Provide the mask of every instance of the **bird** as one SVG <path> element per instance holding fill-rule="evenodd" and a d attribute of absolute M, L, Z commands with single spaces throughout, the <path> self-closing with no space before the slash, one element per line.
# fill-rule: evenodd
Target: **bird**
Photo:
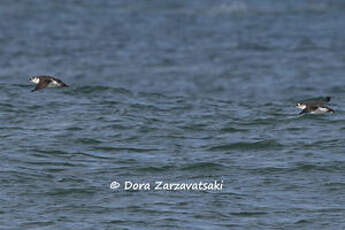
<path fill-rule="evenodd" d="M 299 113 L 299 115 L 307 113 L 316 114 L 320 114 L 328 112 L 331 113 L 335 113 L 335 111 L 324 104 L 327 104 L 330 100 L 332 98 L 328 97 L 326 97 L 319 100 L 302 102 L 296 104 L 296 107 L 303 110 Z"/>
<path fill-rule="evenodd" d="M 29 78 L 29 81 L 35 83 L 36 85 L 36 87 L 31 91 L 33 92 L 41 89 L 53 87 L 69 87 L 69 86 L 59 79 L 56 78 L 51 76 L 35 76 Z"/>

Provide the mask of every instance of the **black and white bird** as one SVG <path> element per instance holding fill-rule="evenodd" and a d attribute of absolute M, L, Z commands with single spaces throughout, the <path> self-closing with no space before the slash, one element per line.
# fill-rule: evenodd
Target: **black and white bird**
<path fill-rule="evenodd" d="M 296 105 L 297 109 L 298 108 L 303 110 L 299 113 L 302 114 L 307 113 L 316 114 L 320 114 L 329 112 L 330 113 L 334 113 L 336 112 L 332 109 L 326 106 L 325 104 L 329 102 L 331 98 L 330 97 L 326 97 L 319 100 L 313 101 L 309 101 L 298 103 Z"/>
<path fill-rule="evenodd" d="M 29 78 L 29 81 L 35 83 L 36 85 L 36 87 L 31 91 L 33 92 L 37 90 L 44 89 L 44 88 L 57 87 L 69 87 L 69 86 L 60 80 L 56 78 L 49 76 L 35 76 Z"/>

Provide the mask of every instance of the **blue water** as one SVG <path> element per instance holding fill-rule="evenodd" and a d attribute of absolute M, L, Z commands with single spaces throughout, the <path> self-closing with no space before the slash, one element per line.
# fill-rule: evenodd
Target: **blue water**
<path fill-rule="evenodd" d="M 345 3 L 339 0 L 311 1 L 284 1 L 262 0 L 225 1 L 217 0 L 193 1 L 172 0 L 166 1 L 112 1 L 100 0 L 48 1 L 38 0 L 16 1 L 3 0 L 0 4 L 0 229 L 266 229 L 345 229 L 345 199 L 344 111 L 345 97 Z M 332 97 L 329 106 L 335 110 L 335 114 L 297 116 L 300 111 L 293 106 L 299 101 L 324 96 Z M 55 76 L 67 83 L 69 88 L 46 89 L 32 93 L 28 77 L 43 74 Z M 173 184 L 223 183 L 221 190 L 154 190 L 156 181 Z M 124 189 L 126 183 L 149 184 L 150 189 Z M 111 187 L 112 182 L 121 184 L 118 188 Z"/>

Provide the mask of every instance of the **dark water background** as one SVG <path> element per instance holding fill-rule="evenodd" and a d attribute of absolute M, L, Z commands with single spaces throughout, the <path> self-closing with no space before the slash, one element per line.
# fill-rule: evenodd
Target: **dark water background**
<path fill-rule="evenodd" d="M 290 229 L 345 229 L 345 223 L 345 115 L 343 107 L 345 103 L 345 2 L 340 0 L 309 1 L 293 0 L 288 1 L 260 0 L 227 1 L 217 0 L 193 1 L 127 1 L 84 0 L 58 1 L 34 0 L 21 1 L 1 0 L 0 8 L 0 229 Z M 108 187 L 112 181 L 129 181 L 141 183 L 159 180 L 174 183 L 223 180 L 225 189 L 219 191 L 113 191 Z M 296 116 L 299 111 L 293 106 L 297 101 L 321 96 L 332 96 L 331 107 L 337 111 L 334 115 Z M 27 81 L 28 77 L 36 74 L 50 74 L 58 77 L 72 87 L 64 89 L 50 89 L 31 93 L 32 85 Z"/>

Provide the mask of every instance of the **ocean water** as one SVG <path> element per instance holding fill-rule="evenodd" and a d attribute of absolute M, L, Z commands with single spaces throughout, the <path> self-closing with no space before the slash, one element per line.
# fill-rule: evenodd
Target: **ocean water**
<path fill-rule="evenodd" d="M 18 1 L 2 0 L 0 7 L 0 229 L 266 229 L 345 229 L 345 111 L 343 107 L 345 103 L 345 4 L 342 0 L 308 1 L 241 0 L 235 1 L 216 0 L 194 1 L 171 0 L 129 1 L 92 0 L 50 1 L 36 0 Z M 295 104 L 299 101 L 323 96 L 332 97 L 329 106 L 335 110 L 335 114 L 299 116 Z M 42 74 L 54 75 L 71 86 L 61 89 L 46 89 L 32 93 L 28 77 Z M 196 189 L 199 183 L 219 184 L 222 189 Z M 159 181 L 169 187 L 154 189 Z M 170 188 L 178 183 L 181 189 Z M 182 189 L 183 184 L 195 187 Z"/>

